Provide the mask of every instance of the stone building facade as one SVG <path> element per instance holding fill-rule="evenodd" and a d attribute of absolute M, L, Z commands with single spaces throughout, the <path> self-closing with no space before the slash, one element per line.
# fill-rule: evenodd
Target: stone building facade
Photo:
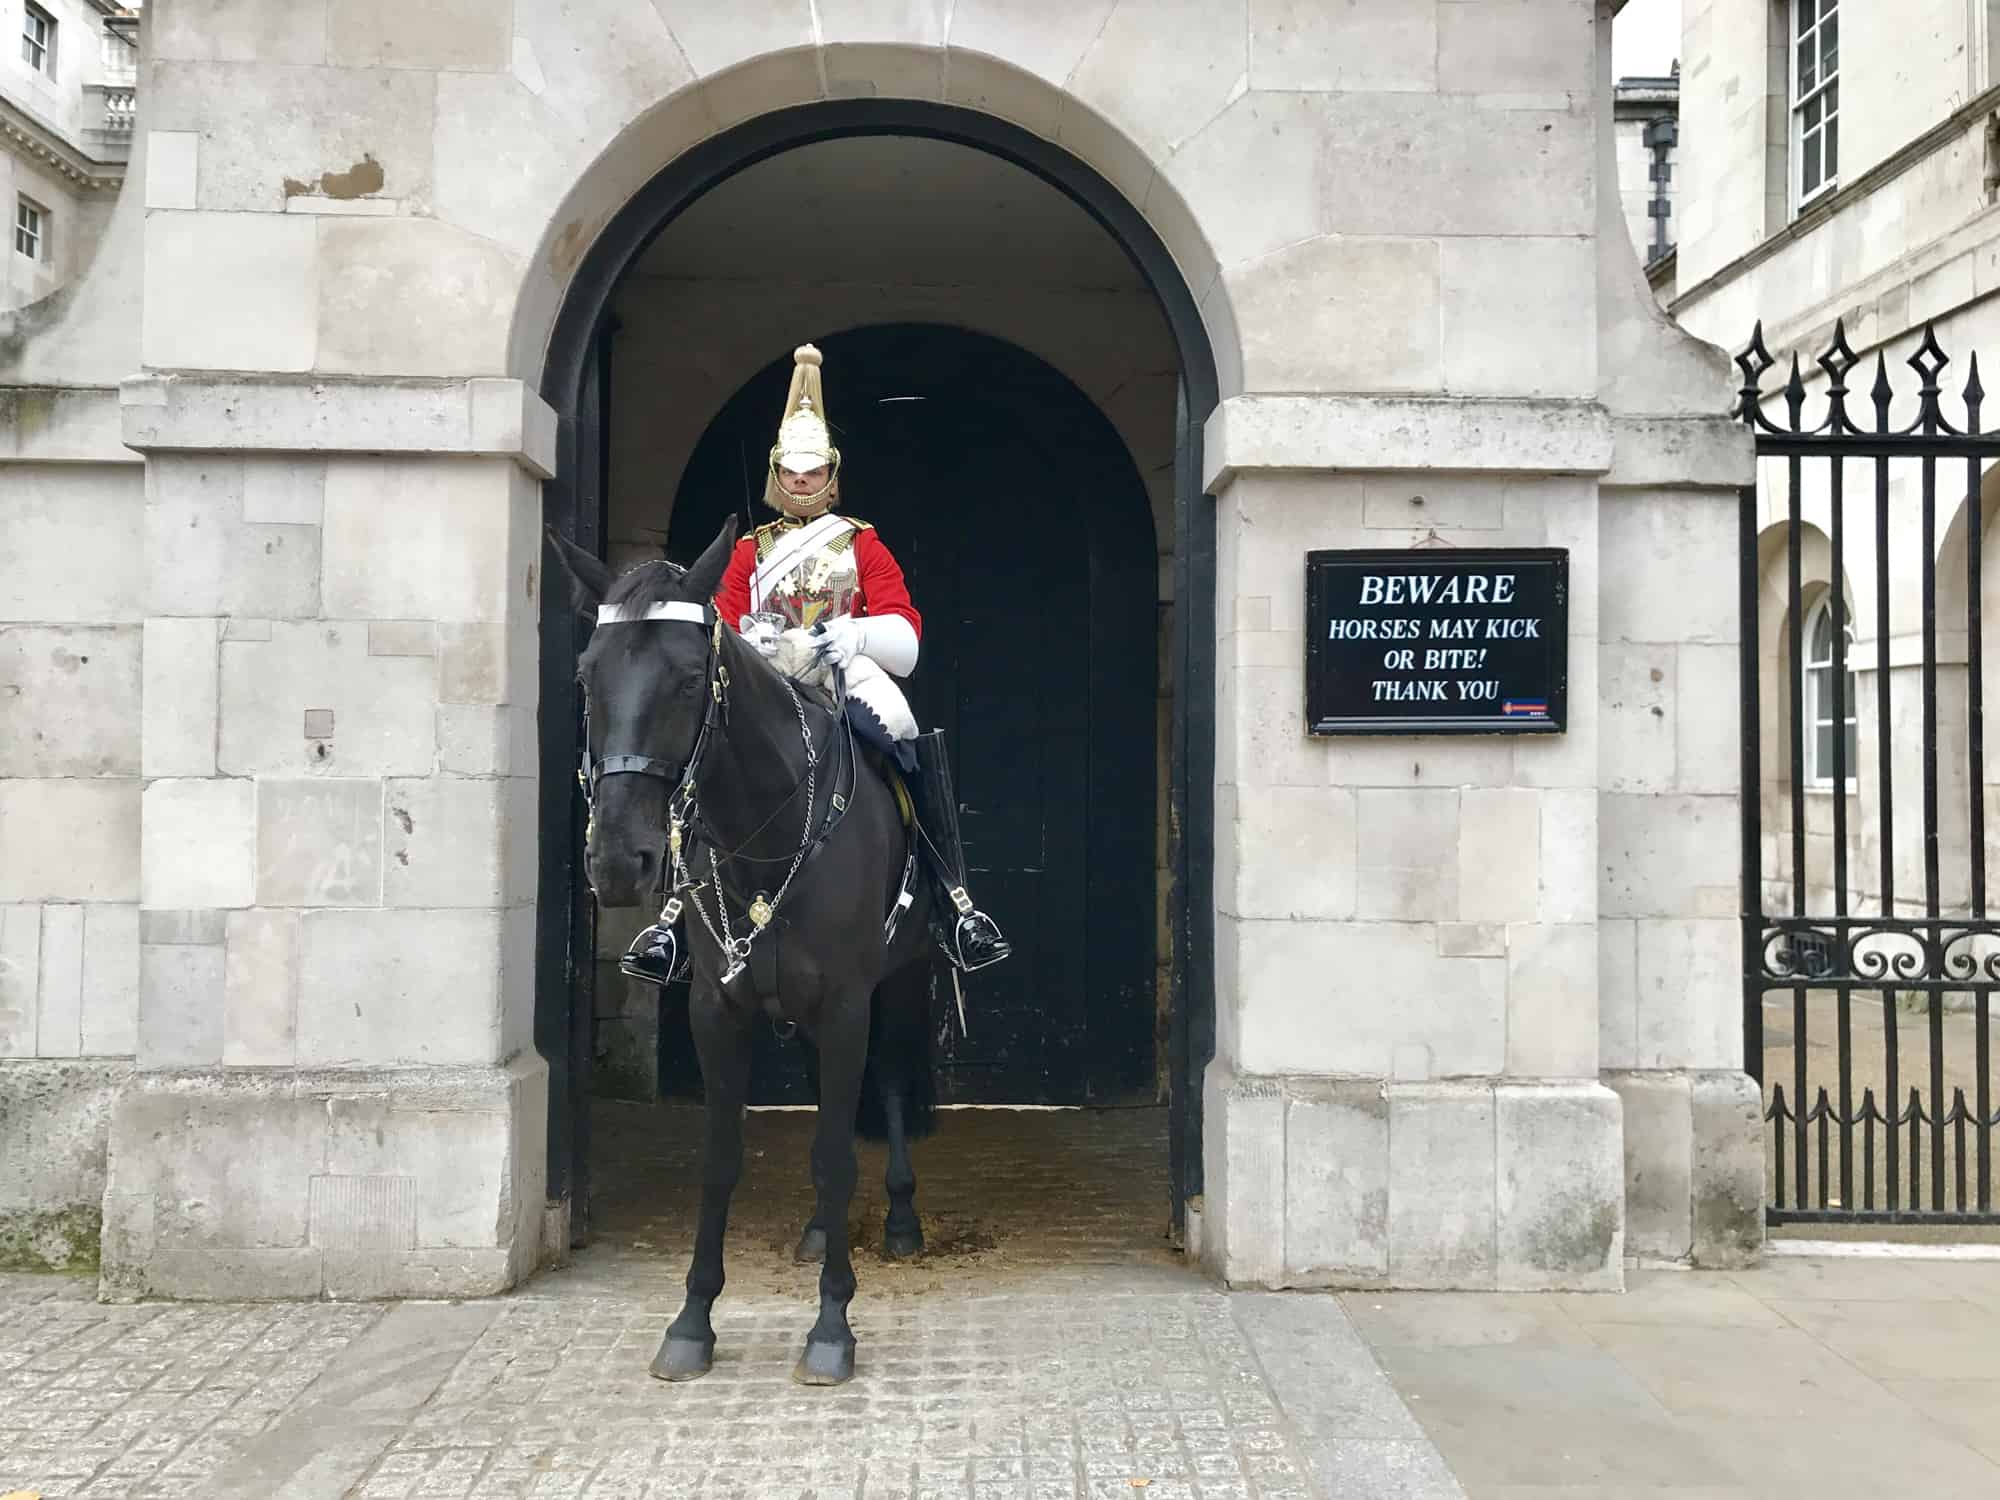
<path fill-rule="evenodd" d="M 1840 323 L 1860 364 L 1853 378 L 1862 421 L 1874 421 L 1866 396 L 1880 355 L 1899 390 L 1894 420 L 1911 421 L 1916 379 L 1905 366 L 1930 326 L 1952 362 L 1942 376 L 1949 419 L 1962 419 L 1959 389 L 1971 356 L 2000 348 L 2000 309 L 1992 267 L 2000 253 L 1999 37 L 1985 8 L 1923 3 L 1887 10 L 1789 1 L 1764 6 L 1689 3 L 1685 15 L 1682 109 L 1685 186 L 1672 315 L 1700 337 L 1740 350 L 1760 320 L 1767 346 L 1781 362 L 1799 355 L 1810 413 L 1822 411 L 1827 377 L 1817 363 Z M 1846 799 L 1852 836 L 1847 899 L 1861 910 L 1879 902 L 1882 884 L 1878 735 L 1880 674 L 1889 674 L 1891 774 L 1903 812 L 1889 851 L 1901 915 L 1923 910 L 1925 846 L 1916 798 L 1923 776 L 1919 468 L 1900 463 L 1888 471 L 1888 503 L 1895 518 L 1886 559 L 1876 551 L 1872 470 L 1851 464 L 1844 562 L 1848 646 Z M 1764 872 L 1772 900 L 1790 900 L 1794 788 L 1784 700 L 1796 660 L 1808 677 L 1808 711 L 1827 693 L 1833 608 L 1829 467 L 1809 464 L 1801 480 L 1802 614 L 1796 632 L 1787 617 L 1789 520 L 1784 460 L 1766 459 L 1760 517 Z M 2000 601 L 1993 521 L 2000 494 L 1989 471 L 1970 497 L 1959 465 L 1941 465 L 1933 550 L 1938 628 L 1938 854 L 1944 911 L 1967 911 L 1972 850 L 1967 806 L 1975 796 L 1997 805 L 1990 762 L 1983 790 L 1971 787 L 1967 746 L 1967 551 L 1972 507 L 1984 524 L 1980 591 L 1987 621 Z M 1803 747 L 1808 909 L 1833 909 L 1833 769 L 1824 732 Z M 1767 379 L 1767 410 L 1783 422 L 1777 376 Z M 1984 666 L 1987 701 L 2000 685 L 1991 651 Z M 1887 637 L 1876 607 L 1887 579 Z"/>
<path fill-rule="evenodd" d="M 1631 248 L 1617 189 L 1607 6 L 1587 0 L 997 0 L 393 5 L 374 0 L 156 0 L 147 9 L 132 182 L 86 281 L 0 326 L 0 671 L 0 1118 L 0 1220 L 11 1243 L 59 1260 L 100 1229 L 108 1296 L 475 1294 L 517 1283 L 567 1240 L 580 964 L 569 961 L 573 734 L 567 611 L 545 608 L 544 517 L 619 558 L 672 534 L 673 479 L 732 389 L 799 340 L 916 321 L 1006 339 L 1084 393 L 1117 437 L 1152 520 L 1162 811 L 1123 878 L 1159 886 L 1158 975 L 1187 1243 L 1216 1274 L 1238 1284 L 1616 1288 L 1627 1254 L 1726 1262 L 1760 1243 L 1761 1162 L 1738 1022 L 1734 599 L 1709 585 L 1734 554 L 1736 490 L 1751 470 L 1725 360 L 1659 315 Z M 1303 720 L 1303 562 L 1308 549 L 1567 548 L 1569 726 L 1545 738 L 1312 738 Z M 1617 689 L 1640 655 L 1674 663 L 1678 703 L 1640 708 Z M 1672 746 L 1637 779 L 1619 757 L 1638 731 Z"/>
<path fill-rule="evenodd" d="M 7 46 L 0 53 L 0 205 L 7 217 L 10 250 L 0 282 L 0 311 L 43 299 L 87 268 L 123 182 L 136 108 L 137 14 L 108 0 L 15 0 L 6 13 Z"/>

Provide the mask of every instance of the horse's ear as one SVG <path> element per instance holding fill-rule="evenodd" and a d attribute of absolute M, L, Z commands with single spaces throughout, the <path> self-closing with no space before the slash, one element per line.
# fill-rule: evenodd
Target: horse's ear
<path fill-rule="evenodd" d="M 573 606 L 578 614 L 592 614 L 608 589 L 611 581 L 610 571 L 603 561 L 559 535 L 553 527 L 545 527 L 545 534 L 570 582 Z"/>
<path fill-rule="evenodd" d="M 727 567 L 736 544 L 738 531 L 736 518 L 732 515 L 725 522 L 715 539 L 691 566 L 680 582 L 680 589 L 691 599 L 705 602 L 713 596 Z"/>

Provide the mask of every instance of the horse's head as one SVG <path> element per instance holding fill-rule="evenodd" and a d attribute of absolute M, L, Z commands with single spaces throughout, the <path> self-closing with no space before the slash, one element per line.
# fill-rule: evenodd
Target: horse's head
<path fill-rule="evenodd" d="M 586 852 L 587 875 L 602 905 L 631 906 L 648 900 L 661 883 L 666 849 L 666 803 L 693 756 L 710 701 L 711 631 L 696 618 L 645 618 L 654 606 L 708 606 L 735 546 L 737 527 L 732 517 L 700 558 L 686 571 L 665 562 L 645 563 L 613 581 L 603 563 L 550 531 L 548 535 L 568 575 L 578 611 L 596 618 L 602 606 L 615 607 L 625 619 L 599 624 L 578 663 L 577 676 L 585 695 L 589 740 L 585 755 L 594 769 L 613 757 L 606 774 L 596 775 L 592 826 Z"/>

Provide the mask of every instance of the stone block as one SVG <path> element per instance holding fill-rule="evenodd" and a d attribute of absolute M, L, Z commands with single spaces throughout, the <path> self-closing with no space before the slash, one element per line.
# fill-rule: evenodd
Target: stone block
<path fill-rule="evenodd" d="M 216 946 L 224 943 L 227 925 L 225 911 L 206 909 L 142 909 L 139 914 L 139 934 L 141 944 L 167 946 Z"/>
<path fill-rule="evenodd" d="M 1540 791 L 1539 920 L 1550 923 L 1588 923 L 1597 917 L 1598 876 L 1597 792 L 1586 788 L 1551 788 Z"/>
<path fill-rule="evenodd" d="M 88 777 L 137 775 L 139 770 L 140 633 L 131 626 L 0 626 L 0 754 L 0 777 Z"/>
<path fill-rule="evenodd" d="M 389 906 L 430 907 L 502 907 L 533 899 L 533 871 L 523 889 L 520 870 L 508 859 L 509 843 L 534 836 L 534 803 L 517 792 L 517 782 L 533 790 L 527 778 L 485 779 L 439 777 L 420 780 L 394 780 L 387 783 L 385 799 L 385 871 L 382 900 Z M 514 827 L 525 815 L 527 828 Z"/>
<path fill-rule="evenodd" d="M 1363 0 L 1332 7 L 1309 0 L 1251 0 L 1249 11 L 1249 82 L 1251 89 L 1338 92 L 1432 92 L 1438 87 L 1440 11 L 1451 9 L 1435 0 Z"/>
<path fill-rule="evenodd" d="M 1243 384 L 1249 388 L 1297 391 L 1435 392 L 1443 387 L 1440 256 L 1437 241 L 1423 238 L 1345 237 L 1309 239 L 1222 272 L 1242 340 Z"/>
<path fill-rule="evenodd" d="M 1495 1109 L 1491 1084 L 1430 1083 L 1388 1085 L 1389 1135 L 1389 1282 L 1408 1288 L 1490 1289 L 1495 1283 L 1496 1252 Z"/>
<path fill-rule="evenodd" d="M 324 910 L 303 915 L 297 1058 L 302 1065 L 361 1065 L 441 1063 L 490 1063 L 495 1058 L 502 1010 L 503 914 L 478 910 Z"/>
<path fill-rule="evenodd" d="M 214 1065 L 222 1061 L 225 976 L 225 952 L 220 945 L 159 945 L 143 944 L 140 951 L 140 999 L 138 1013 L 137 1059 L 141 1067 L 156 1069 L 188 1068 Z"/>
<path fill-rule="evenodd" d="M 493 1246 L 501 1232 L 497 1210 L 509 1197 L 510 1123 L 507 1097 L 484 1094 L 453 1098 L 448 1109 L 427 1095 L 401 1101 L 392 1093 L 331 1100 L 327 1171 L 347 1175 L 350 1182 L 408 1182 L 408 1221 L 412 1248 L 475 1248 Z M 365 1246 L 328 1243 L 325 1248 L 355 1249 Z"/>
<path fill-rule="evenodd" d="M 1624 1221 L 1624 1176 L 1620 1103 L 1617 1095 L 1594 1080 L 1588 1083 L 1500 1084 L 1494 1090 L 1498 1285 L 1501 1290 L 1619 1291 L 1623 1289 Z"/>
<path fill-rule="evenodd" d="M 1203 1222 L 1203 1253 L 1212 1271 L 1231 1286 L 1281 1286 L 1285 1278 L 1285 1106 L 1282 1088 L 1275 1080 L 1236 1076 L 1219 1060 L 1210 1062 L 1204 1076 L 1203 1145 L 1206 1189 Z"/>
<path fill-rule="evenodd" d="M 80 905 L 48 905 L 43 907 L 39 962 L 38 1007 L 34 1054 L 43 1058 L 76 1057 L 82 1054 L 82 999 L 86 908 Z"/>
<path fill-rule="evenodd" d="M 0 1058 L 33 1058 L 36 1052 L 41 968 L 42 907 L 38 904 L 0 905 Z"/>
<path fill-rule="evenodd" d="M 1221 894 L 1241 916 L 1274 918 L 1342 918 L 1355 913 L 1355 804 L 1353 794 L 1333 787 L 1269 787 L 1245 789 L 1237 798 L 1235 823 L 1224 835 L 1235 841 L 1235 888 Z"/>
<path fill-rule="evenodd" d="M 106 1171 L 106 1148 L 112 1105 L 129 1071 L 129 1063 L 20 1060 L 0 1064 L 0 1270 L 92 1271 L 97 1264 Z"/>
<path fill-rule="evenodd" d="M 384 862 L 382 835 L 383 782 L 374 780 L 264 778 L 257 784 L 257 901 L 264 906 L 376 906 L 382 902 Z"/>
<path fill-rule="evenodd" d="M 309 1239 L 317 1249 L 344 1252 L 402 1252 L 414 1249 L 417 1241 L 417 1183 L 415 1177 L 389 1174 L 343 1175 L 328 1173 L 310 1178 Z"/>
<path fill-rule="evenodd" d="M 519 279 L 519 264 L 509 251 L 467 230 L 435 219 L 395 218 L 323 218 L 319 226 L 317 369 L 338 373 L 430 377 L 491 374 L 505 369 L 507 330 Z"/>
<path fill-rule="evenodd" d="M 92 905 L 85 907 L 85 947 L 82 982 L 82 1049 L 84 1056 L 129 1058 L 136 1052 L 140 961 L 139 909 L 133 905 Z"/>
<path fill-rule="evenodd" d="M 147 133 L 144 197 L 146 208 L 192 210 L 198 207 L 196 195 L 199 136 L 192 132 L 155 130 Z"/>
<path fill-rule="evenodd" d="M 1719 570 L 1731 567 L 1736 556 L 1737 498 L 1734 491 L 1678 491 L 1624 492 L 1617 503 L 1604 506 L 1599 518 L 1601 586 L 1600 636 L 1607 640 L 1734 644 L 1739 634 L 1737 591 L 1713 586 Z"/>
<path fill-rule="evenodd" d="M 1595 1078 L 1598 1072 L 1597 998 L 1599 955 L 1595 924 L 1519 924 L 1508 927 L 1508 1012 L 1506 1073 L 1520 1077 Z"/>
<path fill-rule="evenodd" d="M 1715 892 L 1725 910 L 1734 910 L 1741 881 L 1739 811 L 1734 797 L 1605 793 L 1600 800 L 1600 855 L 1604 873 L 1598 890 L 1602 916 L 1674 917 L 1710 909 L 1705 898 Z"/>
<path fill-rule="evenodd" d="M 132 546 L 132 538 L 143 529 L 143 469 L 137 465 L 69 464 L 9 464 L 0 491 L 0 620 L 39 623 L 136 623 L 144 613 L 146 560 L 143 548 Z"/>
<path fill-rule="evenodd" d="M 292 1065 L 296 1058 L 296 1019 L 299 958 L 299 913 L 254 909 L 228 913 L 222 1000 L 222 1061 L 226 1066 L 281 1067 Z"/>
<path fill-rule="evenodd" d="M 1156 159 L 1172 151 L 1197 126 L 1215 115 L 1238 88 L 1247 66 L 1247 29 L 1242 5 L 1204 0 L 1163 0 L 1143 8 L 1116 6 L 1067 81 L 1068 92 Z M 1071 117 L 1065 104 L 1064 134 Z"/>
<path fill-rule="evenodd" d="M 311 219 L 272 214 L 189 213 L 165 210 L 148 213 L 145 225 L 145 283 L 142 344 L 146 364 L 165 368 L 288 371 L 308 370 L 314 365 L 317 297 L 315 226 Z M 218 84 L 220 93 L 240 96 L 243 91 Z M 230 308 L 230 317 L 213 316 L 217 307 Z"/>
<path fill-rule="evenodd" d="M 248 523 L 318 527 L 323 519 L 325 461 L 296 453 L 267 454 L 247 453 L 241 455 L 242 475 L 242 519 Z"/>
<path fill-rule="evenodd" d="M 1460 793 L 1455 789 L 1362 789 L 1355 793 L 1359 828 L 1356 914 L 1363 918 L 1405 921 L 1446 921 L 1457 918 L 1460 874 L 1457 859 Z"/>
<path fill-rule="evenodd" d="M 1460 835 L 1457 847 L 1458 885 L 1458 916 L 1469 921 L 1514 922 L 1533 920 L 1538 912 L 1540 881 L 1540 794 L 1531 788 L 1468 788 L 1460 794 Z"/>
<path fill-rule="evenodd" d="M 424 658 L 370 656 L 365 624 L 351 622 L 272 623 L 269 640 L 228 640 L 221 649 L 222 716 L 218 764 L 226 774 L 361 777 L 428 774 L 435 763 L 435 664 Z M 332 714 L 332 734 L 307 737 L 306 714 L 317 710 Z"/>
<path fill-rule="evenodd" d="M 1438 23 L 1437 83 L 1441 93 L 1488 95 L 1588 95 L 1593 88 L 1595 56 L 1594 10 L 1590 0 L 1442 0 L 1437 7 Z"/>
<path fill-rule="evenodd" d="M 1596 241 L 1588 237 L 1492 236 L 1465 235 L 1441 240 L 1442 316 L 1442 361 L 1444 388 L 1456 395 L 1590 397 L 1596 394 L 1597 301 L 1595 289 Z M 1535 328 L 1537 337 L 1524 348 L 1519 330 Z"/>
<path fill-rule="evenodd" d="M 334 460 L 329 469 L 326 492 L 323 598 L 328 615 L 366 619 L 423 619 L 504 622 L 517 604 L 511 559 L 521 534 L 534 535 L 537 518 L 509 481 L 510 463 L 492 458 L 371 459 Z M 390 535 L 396 543 L 385 550 L 381 540 Z"/>
<path fill-rule="evenodd" d="M 1607 1070 L 1601 1080 L 1618 1094 L 1623 1108 L 1627 1253 L 1645 1258 L 1675 1262 L 1686 1261 L 1692 1249 L 1692 1172 L 1694 1148 L 1690 1075 L 1684 1072 Z"/>
<path fill-rule="evenodd" d="M 250 267 L 252 283 L 268 272 L 274 294 L 282 267 L 268 263 L 270 256 L 300 252 L 296 277 L 307 295 L 285 309 L 287 335 L 309 341 L 315 314 L 312 252 L 317 216 L 284 214 L 291 199 L 311 196 L 339 200 L 378 198 L 428 205 L 432 198 L 433 132 L 439 75 L 414 69 L 260 65 L 258 89 L 242 87 L 243 70 L 222 62 L 158 62 L 148 81 L 150 128 L 197 132 L 202 138 L 197 202 L 204 211 L 193 248 L 207 248 L 242 234 L 244 246 L 228 260 Z M 225 283 L 212 274 L 207 281 L 225 287 L 222 297 L 189 299 L 188 323 L 217 306 L 244 312 L 243 300 L 230 301 Z M 306 369 L 308 365 L 227 362 L 218 368 L 250 370 Z M 149 215 L 148 245 L 161 214 Z M 166 285 L 180 284 L 181 272 L 168 272 Z M 149 279 L 148 319 L 155 314 Z"/>
<path fill-rule="evenodd" d="M 1599 955 L 1599 1045 L 1600 1068 L 1608 1070 L 1634 1067 L 1637 1054 L 1638 998 L 1637 985 L 1637 922 L 1629 918 L 1601 918 L 1597 924 Z"/>
<path fill-rule="evenodd" d="M 576 123 L 538 98 L 511 75 L 449 72 L 436 77 L 435 178 L 434 211 L 441 220 L 486 238 L 523 258 L 533 255 L 546 230 L 546 215 L 523 214 L 522 203 L 561 204 L 593 152 Z M 572 219 L 570 257 L 580 257 L 590 236 L 587 225 Z M 560 276 L 566 285 L 573 263 L 563 265 Z M 494 162 L 505 161 L 507 172 L 494 173 Z"/>
<path fill-rule="evenodd" d="M 436 715 L 437 767 L 441 773 L 468 776 L 504 776 L 530 773 L 537 764 L 536 725 L 534 708 L 511 705 L 439 704 Z"/>
<path fill-rule="evenodd" d="M 1498 530 L 1507 525 L 1506 498 L 1515 481 L 1498 475 L 1397 473 L 1369 475 L 1365 482 L 1364 523 L 1368 528 L 1409 532 L 1413 542 L 1437 528 L 1449 530 Z"/>
<path fill-rule="evenodd" d="M 511 11 L 477 0 L 429 0 L 418 8 L 394 0 L 327 0 L 326 21 L 327 62 L 341 68 L 374 67 L 465 71 L 506 69 L 512 57 Z"/>
<path fill-rule="evenodd" d="M 1605 789 L 1619 792 L 1654 793 L 1674 791 L 1676 784 L 1676 744 L 1680 714 L 1677 680 L 1678 648 L 1671 643 L 1633 643 L 1606 640 L 1598 644 L 1600 730 Z M 1708 712 L 1708 700 L 1690 699 L 1690 712 Z"/>
<path fill-rule="evenodd" d="M 1300 1080 L 1287 1087 L 1285 1130 L 1285 1268 L 1288 1285 L 1377 1285 L 1388 1273 L 1389 1109 L 1383 1084 L 1374 1080 Z"/>
<path fill-rule="evenodd" d="M 1242 264 L 1319 233 L 1316 164 L 1324 124 L 1321 100 L 1303 93 L 1248 93 L 1236 99 L 1160 165 L 1161 174 L 1185 203 L 1204 209 L 1210 247 L 1222 266 Z M 1232 201 L 1232 195 L 1246 195 L 1261 205 L 1257 214 L 1214 213 L 1216 206 Z"/>
<path fill-rule="evenodd" d="M 1721 1269 L 1755 1264 L 1761 1256 L 1765 1238 L 1762 1103 L 1757 1084 L 1739 1069 L 1695 1071 L 1690 1085 L 1693 1120 L 1693 1262 L 1701 1267 Z"/>
<path fill-rule="evenodd" d="M 509 648 L 509 626 L 500 622 L 441 622 L 437 627 L 439 671 L 439 702 L 446 704 L 498 704 L 516 701 L 515 694 L 528 685 L 518 680 L 512 669 L 512 653 Z"/>
<path fill-rule="evenodd" d="M 1241 947 L 1234 978 L 1242 1001 L 1237 1058 L 1244 1073 L 1392 1075 L 1397 1047 L 1411 1044 L 1426 1048 L 1432 1077 L 1499 1073 L 1505 1061 L 1506 960 L 1497 958 L 1440 958 L 1435 928 L 1429 924 L 1386 922 L 1248 922 L 1239 924 Z"/>
<path fill-rule="evenodd" d="M 381 621 L 368 624 L 368 653 L 372 656 L 400 656 L 434 658 L 437 654 L 437 626 L 430 621 Z"/>
<path fill-rule="evenodd" d="M 1343 235 L 1542 236 L 1592 236 L 1595 216 L 1595 134 L 1589 109 L 1490 107 L 1475 99 L 1423 93 L 1342 94 L 1328 100 L 1328 127 L 1319 180 L 1323 232 Z"/>
<path fill-rule="evenodd" d="M 217 4 L 194 9 L 164 7 L 157 17 L 148 17 L 147 45 L 156 59 L 237 63 L 318 64 L 326 62 L 327 0 L 294 0 L 283 6 L 271 7 L 255 3 Z"/>
<path fill-rule="evenodd" d="M 652 5 L 604 7 L 592 12 L 588 24 L 579 24 L 576 12 L 569 6 L 517 7 L 513 19 L 512 47 L 515 77 L 577 118 L 593 140 L 610 140 L 645 115 L 662 100 L 686 89 L 694 75 L 663 14 Z"/>
<path fill-rule="evenodd" d="M 1507 957 L 1507 928 L 1497 924 L 1441 924 L 1438 928 L 1438 950 L 1441 957 Z"/>
<path fill-rule="evenodd" d="M 146 777 L 209 777 L 215 775 L 219 709 L 219 620 L 212 617 L 165 618 L 145 621 L 143 658 L 142 765 Z"/>
<path fill-rule="evenodd" d="M 232 779 L 171 779 L 149 782 L 144 793 L 140 899 L 145 906 L 168 908 L 224 908 L 249 906 L 255 901 L 257 789 L 252 781 Z"/>
<path fill-rule="evenodd" d="M 1709 793 L 1734 797 L 1741 782 L 1740 685 L 1740 648 L 1735 644 L 1711 645 L 1684 643 L 1677 647 L 1677 671 L 1682 709 L 1675 717 L 1675 789 L 1687 793 Z"/>
<path fill-rule="evenodd" d="M 149 609 L 155 616 L 242 616 L 276 619 L 312 617 L 319 612 L 320 535 L 314 526 L 251 523 L 245 519 L 246 463 L 229 454 L 162 454 L 147 463 L 146 542 L 151 563 Z"/>
<path fill-rule="evenodd" d="M 1738 1068 L 1742 1065 L 1741 927 L 1734 918 L 1694 918 L 1686 919 L 1641 919 L 1637 924 L 1636 983 L 1636 1060 L 1639 1067 Z"/>
<path fill-rule="evenodd" d="M 326 1251 L 321 1255 L 325 1296 L 337 1300 L 435 1299 L 492 1296 L 510 1289 L 527 1273 L 516 1268 L 514 1255 L 506 1247 L 474 1250 Z"/>
<path fill-rule="evenodd" d="M 0 903 L 54 901 L 117 902 L 138 900 L 140 883 L 140 782 L 135 779 L 0 779 L 0 846 L 7 854 L 0 862 Z"/>
<path fill-rule="evenodd" d="M 748 0 L 726 7 L 717 7 L 702 0 L 653 0 L 654 7 L 666 20 L 697 74 L 709 76 L 763 54 L 810 47 L 816 42 L 810 9 L 791 0 Z"/>
<path fill-rule="evenodd" d="M 187 1301 L 239 1301 L 250 1295 L 262 1298 L 309 1299 L 319 1296 L 323 1287 L 321 1253 L 313 1248 L 277 1249 L 204 1246 L 198 1249 L 157 1249 L 144 1265 L 141 1289 L 148 1296 Z"/>

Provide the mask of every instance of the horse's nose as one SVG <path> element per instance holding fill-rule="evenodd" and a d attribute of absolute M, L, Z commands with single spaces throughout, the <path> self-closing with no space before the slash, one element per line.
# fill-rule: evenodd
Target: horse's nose
<path fill-rule="evenodd" d="M 591 849 L 587 862 L 590 882 L 600 904 L 609 907 L 637 906 L 654 887 L 659 861 L 657 851 L 641 849 L 612 851 Z"/>

